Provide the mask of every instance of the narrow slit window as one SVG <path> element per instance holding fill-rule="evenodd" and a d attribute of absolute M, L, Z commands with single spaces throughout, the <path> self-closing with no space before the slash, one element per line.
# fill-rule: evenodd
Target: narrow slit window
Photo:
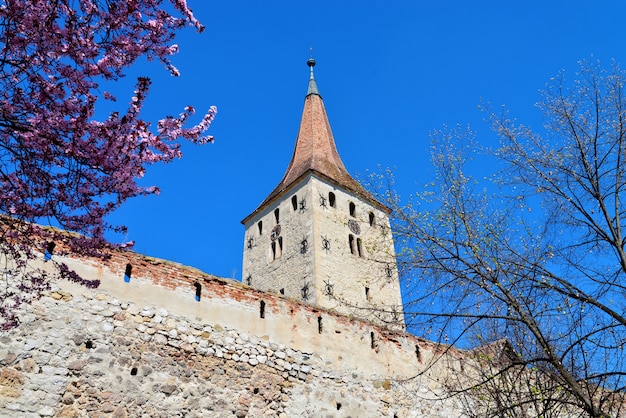
<path fill-rule="evenodd" d="M 349 213 L 351 217 L 356 217 L 356 208 L 354 203 L 352 202 L 350 202 L 349 205 Z"/>
<path fill-rule="evenodd" d="M 371 348 L 374 349 L 376 349 L 376 343 L 375 336 L 374 332 L 371 332 L 370 335 Z"/>
<path fill-rule="evenodd" d="M 335 203 L 336 199 L 335 198 L 335 194 L 333 192 L 329 192 L 329 205 L 334 208 L 335 207 Z"/>
<path fill-rule="evenodd" d="M 263 224 L 262 221 L 260 221 L 257 223 L 259 234 L 260 235 L 262 235 L 263 228 Z"/>
<path fill-rule="evenodd" d="M 282 237 L 278 237 L 278 243 L 277 254 L 277 258 L 279 258 L 282 256 L 283 248 L 283 239 Z"/>
<path fill-rule="evenodd" d="M 349 246 L 351 254 L 355 254 L 355 248 L 354 237 L 351 233 L 349 236 Z"/>
<path fill-rule="evenodd" d="M 125 268 L 124 278 L 124 282 L 128 283 L 129 281 L 130 283 L 132 272 L 132 265 L 129 263 L 128 263 Z"/>
<path fill-rule="evenodd" d="M 297 195 L 294 195 L 291 200 L 293 210 L 296 211 L 298 207 L 298 204 Z"/>
<path fill-rule="evenodd" d="M 363 257 L 363 252 L 361 238 L 357 238 L 356 242 L 357 244 L 357 249 L 358 255 L 359 257 Z"/>
<path fill-rule="evenodd" d="M 369 287 L 365 287 L 365 296 L 367 300 L 370 300 L 370 289 Z"/>
<path fill-rule="evenodd" d="M 49 261 L 52 257 L 56 244 L 52 241 L 47 244 L 46 249 L 44 255 L 44 262 L 45 262 Z"/>
<path fill-rule="evenodd" d="M 369 224 L 370 226 L 374 226 L 376 225 L 376 221 L 375 216 L 373 212 L 369 212 Z"/>
<path fill-rule="evenodd" d="M 195 299 L 198 303 L 201 299 L 202 287 L 200 283 L 196 282 L 194 283 L 195 291 Z"/>
<path fill-rule="evenodd" d="M 320 317 L 319 315 L 317 319 L 318 325 L 318 333 L 321 334 L 323 330 L 322 319 L 321 315 Z"/>
<path fill-rule="evenodd" d="M 265 303 L 262 299 L 260 302 L 260 318 L 263 319 L 265 318 Z"/>
<path fill-rule="evenodd" d="M 275 209 L 274 213 L 276 225 L 277 224 L 279 223 L 279 209 L 277 209 L 279 208 Z"/>
<path fill-rule="evenodd" d="M 273 261 L 277 258 L 276 255 L 277 251 L 276 250 L 276 242 L 274 241 L 272 242 L 271 243 L 271 260 Z"/>

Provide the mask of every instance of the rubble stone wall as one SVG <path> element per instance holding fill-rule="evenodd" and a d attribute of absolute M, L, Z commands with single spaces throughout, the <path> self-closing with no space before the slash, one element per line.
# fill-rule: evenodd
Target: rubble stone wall
<path fill-rule="evenodd" d="M 432 358 L 441 354 L 436 345 L 402 333 L 392 333 L 373 325 L 275 295 L 254 290 L 237 282 L 216 278 L 186 267 L 129 253 L 119 253 L 105 265 L 94 260 L 76 260 L 56 256 L 56 261 L 63 261 L 86 278 L 102 280 L 100 288 L 92 290 L 67 282 L 55 282 L 51 291 L 20 313 L 21 325 L 16 329 L 0 334 L 0 416 L 31 417 L 51 416 L 68 417 L 377 417 L 426 417 L 461 416 L 459 406 L 453 401 L 436 401 L 443 388 L 436 368 L 428 368 Z M 129 262 L 134 266 L 130 284 L 123 281 L 124 268 Z M 202 283 L 200 301 L 195 300 L 195 283 Z"/>

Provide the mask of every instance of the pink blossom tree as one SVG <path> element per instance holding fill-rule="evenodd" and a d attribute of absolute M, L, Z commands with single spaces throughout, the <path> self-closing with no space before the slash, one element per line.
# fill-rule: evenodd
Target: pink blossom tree
<path fill-rule="evenodd" d="M 124 71 L 140 57 L 160 61 L 173 76 L 180 75 L 169 59 L 178 50 L 173 41 L 176 31 L 189 25 L 199 31 L 204 29 L 183 0 L 0 0 L 0 263 L 0 281 L 0 329 L 17 325 L 15 311 L 20 304 L 36 296 L 48 286 L 49 278 L 42 270 L 34 269 L 29 261 L 45 252 L 47 261 L 53 250 L 53 242 L 63 242 L 62 247 L 82 255 L 103 256 L 106 231 L 124 231 L 125 227 L 108 225 L 106 216 L 130 197 L 158 193 L 157 187 L 142 187 L 136 184 L 150 164 L 181 158 L 180 139 L 196 143 L 212 142 L 213 137 L 204 135 L 217 111 L 212 106 L 196 126 L 188 126 L 188 120 L 195 110 L 188 106 L 177 116 L 167 116 L 154 126 L 140 116 L 150 85 L 149 78 L 139 78 L 129 104 L 100 121 L 96 116 L 96 104 L 106 102 L 114 106 L 117 98 L 100 87 L 124 77 Z M 57 264 L 58 275 L 96 287 L 96 282 L 84 281 L 62 264 Z M 36 224 L 53 225 L 59 229 L 41 228 Z"/>

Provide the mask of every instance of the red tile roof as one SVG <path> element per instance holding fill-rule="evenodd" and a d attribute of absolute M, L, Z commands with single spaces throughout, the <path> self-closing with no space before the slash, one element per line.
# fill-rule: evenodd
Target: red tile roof
<path fill-rule="evenodd" d="M 353 193 L 382 210 L 390 213 L 389 209 L 378 201 L 355 180 L 348 173 L 337 151 L 334 139 L 322 99 L 318 92 L 312 72 L 308 92 L 305 99 L 304 108 L 295 147 L 291 161 L 283 178 L 278 185 L 259 206 L 256 210 L 241 222 L 244 223 L 309 173 L 314 173 L 319 177 L 349 192 Z"/>

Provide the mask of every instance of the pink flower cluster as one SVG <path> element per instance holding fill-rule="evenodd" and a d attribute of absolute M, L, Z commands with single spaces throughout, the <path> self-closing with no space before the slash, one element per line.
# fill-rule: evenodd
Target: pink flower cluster
<path fill-rule="evenodd" d="M 99 242 L 109 227 L 103 219 L 129 197 L 157 192 L 158 188 L 140 188 L 135 181 L 142 177 L 148 165 L 181 157 L 179 139 L 202 143 L 210 142 L 214 138 L 204 135 L 216 113 L 216 108 L 212 106 L 198 125 L 190 127 L 185 126 L 194 108 L 188 107 L 177 117 L 167 117 L 159 122 L 155 133 L 149 122 L 141 118 L 141 110 L 150 86 L 150 79 L 140 78 L 128 108 L 123 114 L 115 113 L 105 120 L 95 120 L 95 105 L 99 99 L 116 100 L 111 94 L 98 91 L 98 82 L 116 79 L 141 56 L 158 60 L 175 75 L 177 71 L 168 59 L 179 49 L 172 41 L 177 30 L 187 25 L 203 30 L 184 0 L 170 0 L 179 16 L 167 12 L 163 0 L 103 1 L 95 0 L 6 0 L 0 8 L 0 29 L 2 54 L 0 60 L 0 211 L 30 222 L 50 220 L 65 229 L 78 232 Z"/>
<path fill-rule="evenodd" d="M 170 161 L 181 156 L 180 139 L 204 144 L 213 140 L 205 134 L 217 112 L 212 106 L 197 126 L 186 126 L 194 108 L 188 107 L 177 117 L 168 117 L 158 122 L 156 130 L 151 130 L 151 123 L 141 118 L 141 111 L 150 86 L 150 79 L 140 78 L 128 108 L 112 114 L 105 120 L 95 119 L 95 105 L 100 100 L 115 102 L 115 96 L 99 90 L 99 83 L 116 80 L 124 76 L 124 70 L 141 57 L 161 62 L 173 75 L 179 74 L 169 59 L 179 48 L 173 41 L 176 31 L 188 25 L 202 31 L 203 27 L 194 17 L 185 0 L 4 0 L 0 5 L 0 211 L 18 222 L 0 221 L 0 252 L 16 257 L 18 253 L 9 254 L 10 249 L 25 249 L 31 245 L 32 229 L 22 226 L 32 222 L 48 223 L 79 234 L 63 234 L 69 249 L 91 255 L 105 245 L 104 233 L 108 230 L 124 231 L 124 227 L 113 227 L 105 221 L 106 216 L 129 198 L 158 192 L 157 187 L 143 188 L 136 183 L 151 163 Z M 0 294 L 0 311 L 7 299 Z M 62 271 L 62 276 L 71 277 L 69 273 Z"/>

